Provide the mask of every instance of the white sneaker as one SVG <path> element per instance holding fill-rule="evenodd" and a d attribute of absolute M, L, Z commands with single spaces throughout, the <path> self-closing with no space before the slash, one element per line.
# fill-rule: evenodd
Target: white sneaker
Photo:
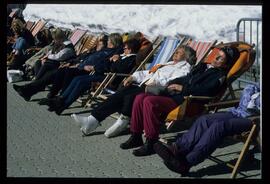
<path fill-rule="evenodd" d="M 80 124 L 81 128 L 80 130 L 81 130 L 83 134 L 88 135 L 92 132 L 99 126 L 99 122 L 95 117 L 91 115 L 87 117 L 79 116 L 75 114 L 72 114 L 71 116 L 76 122 Z"/>
<path fill-rule="evenodd" d="M 114 124 L 108 129 L 106 131 L 104 134 L 105 136 L 109 138 L 110 137 L 116 136 L 120 134 L 122 131 L 126 129 L 130 121 L 130 118 L 126 116 L 122 115 L 120 115 L 120 116 Z"/>

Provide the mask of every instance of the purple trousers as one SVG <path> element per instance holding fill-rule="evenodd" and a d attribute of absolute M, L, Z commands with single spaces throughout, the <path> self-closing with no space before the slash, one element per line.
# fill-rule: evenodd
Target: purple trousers
<path fill-rule="evenodd" d="M 241 118 L 236 116 L 229 112 L 221 112 L 219 113 L 203 115 L 197 119 L 189 130 L 176 140 L 176 144 L 179 149 L 182 153 L 186 155 L 186 158 L 189 164 L 192 166 L 196 165 L 201 162 L 214 152 L 217 147 L 221 144 L 224 137 L 239 134 L 242 132 L 250 130 L 252 126 L 252 121 L 246 118 Z"/>
<path fill-rule="evenodd" d="M 171 111 L 178 106 L 177 104 L 172 98 L 160 96 L 156 96 L 151 94 L 142 93 L 138 95 L 137 95 L 133 103 L 131 120 L 131 124 L 130 128 L 131 132 L 136 133 L 141 133 L 145 130 L 145 137 L 147 138 L 154 139 L 158 139 L 159 135 L 160 126 L 164 121 L 169 112 Z"/>

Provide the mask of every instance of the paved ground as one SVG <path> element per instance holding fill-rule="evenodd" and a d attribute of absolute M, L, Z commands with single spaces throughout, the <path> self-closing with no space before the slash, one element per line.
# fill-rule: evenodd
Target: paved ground
<path fill-rule="evenodd" d="M 36 103 L 38 99 L 45 97 L 48 92 L 43 92 L 34 96 L 30 102 L 24 101 L 14 90 L 11 84 L 7 84 L 7 177 L 84 177 L 107 178 L 181 178 L 181 175 L 172 172 L 164 166 L 160 158 L 156 155 L 138 158 L 132 155 L 132 150 L 123 150 L 119 148 L 119 144 L 127 140 L 128 134 L 109 139 L 103 135 L 104 131 L 113 123 L 114 119 L 109 116 L 92 136 L 82 137 L 78 127 L 70 117 L 70 114 L 76 112 L 85 115 L 89 115 L 89 109 L 80 108 L 77 102 L 69 109 L 63 112 L 63 115 L 59 116 L 54 113 L 48 111 L 46 106 L 41 106 Z M 207 159 L 202 163 L 191 169 L 191 175 L 187 178 L 229 178 L 231 172 L 222 165 Z M 241 143 L 233 143 L 230 141 L 225 141 L 224 145 L 215 151 L 213 155 L 226 161 L 235 160 L 240 150 Z M 239 178 L 261 178 L 260 160 L 255 159 L 244 163 L 242 171 L 247 176 L 238 175 Z M 165 137 L 175 136 L 176 133 L 165 133 L 160 136 Z M 259 159 L 261 155 L 257 155 Z"/>

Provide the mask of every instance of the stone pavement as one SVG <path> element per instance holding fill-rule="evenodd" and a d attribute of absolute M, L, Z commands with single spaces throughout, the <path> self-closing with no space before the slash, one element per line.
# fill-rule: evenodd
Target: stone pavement
<path fill-rule="evenodd" d="M 76 102 L 60 116 L 48 111 L 46 106 L 41 106 L 37 104 L 37 100 L 46 96 L 47 92 L 42 92 L 32 97 L 31 102 L 26 102 L 16 92 L 12 87 L 12 84 L 7 83 L 7 177 L 72 177 L 115 178 L 181 178 L 181 175 L 168 170 L 157 155 L 153 155 L 145 157 L 134 157 L 131 150 L 123 150 L 119 148 L 120 143 L 126 141 L 129 137 L 128 133 L 117 137 L 108 139 L 103 134 L 106 129 L 113 123 L 114 119 L 110 117 L 105 120 L 102 124 L 91 136 L 83 137 L 78 127 L 69 115 L 72 113 L 80 113 L 84 115 L 89 115 L 89 109 L 81 108 L 77 102 Z M 191 172 L 190 176 L 185 178 L 230 178 L 230 170 L 226 169 L 223 164 L 218 164 L 207 158 L 205 161 L 195 167 L 191 168 Z M 232 144 L 225 140 L 225 144 L 228 147 L 218 148 L 213 155 L 227 161 L 234 160 L 238 155 L 242 143 L 236 143 Z M 238 178 L 261 178 L 260 160 L 254 159 L 255 160 L 244 163 L 242 170 L 246 176 L 238 174 Z M 165 137 L 175 136 L 176 132 L 166 133 L 160 136 Z M 20 81 L 19 85 L 25 83 Z"/>

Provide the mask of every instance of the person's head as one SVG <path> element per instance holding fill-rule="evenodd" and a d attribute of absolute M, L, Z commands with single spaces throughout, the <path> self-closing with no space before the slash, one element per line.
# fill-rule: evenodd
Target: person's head
<path fill-rule="evenodd" d="M 136 54 L 138 51 L 140 47 L 140 44 L 138 40 L 134 39 L 129 39 L 125 42 L 124 43 L 124 53 L 127 54 L 132 54 L 130 53 Z"/>
<path fill-rule="evenodd" d="M 96 49 L 96 51 L 98 51 L 102 49 L 102 48 L 106 48 L 107 47 L 108 39 L 108 35 L 104 34 L 101 34 L 98 38 Z"/>
<path fill-rule="evenodd" d="M 173 61 L 178 62 L 184 60 L 185 60 L 189 63 L 191 64 L 189 65 L 194 65 L 196 62 L 196 51 L 191 48 L 192 47 L 186 46 L 181 46 L 177 48 L 173 55 Z"/>
<path fill-rule="evenodd" d="M 118 33 L 112 33 L 109 35 L 107 47 L 110 48 L 116 48 L 122 46 L 123 44 L 122 36 Z"/>
<path fill-rule="evenodd" d="M 64 31 L 59 28 L 55 29 L 52 33 L 52 37 L 56 44 L 57 43 L 62 43 L 66 40 L 66 36 L 64 32 Z"/>
<path fill-rule="evenodd" d="M 228 46 L 221 48 L 216 57 L 214 61 L 212 61 L 211 65 L 217 68 L 227 68 L 227 69 L 231 67 L 236 60 L 240 55 L 240 54 L 237 48 L 233 47 L 226 47 Z"/>
<path fill-rule="evenodd" d="M 52 37 L 51 31 L 48 29 L 44 29 L 42 30 L 37 34 L 37 38 L 39 42 L 40 45 L 45 45 L 43 46 L 50 44 L 52 41 L 53 40 Z"/>
<path fill-rule="evenodd" d="M 11 28 L 15 35 L 19 36 L 22 35 L 25 29 L 25 26 L 21 20 L 17 19 L 13 19 L 11 26 Z"/>

